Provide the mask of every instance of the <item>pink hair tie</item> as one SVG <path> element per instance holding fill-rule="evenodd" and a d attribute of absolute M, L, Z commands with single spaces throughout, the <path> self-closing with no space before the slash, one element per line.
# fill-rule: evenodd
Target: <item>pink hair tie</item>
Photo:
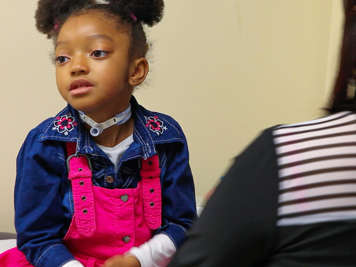
<path fill-rule="evenodd" d="M 137 22 L 138 19 L 137 18 L 134 13 L 131 12 L 130 15 L 131 19 L 135 22 Z"/>
<path fill-rule="evenodd" d="M 55 23 L 54 25 L 54 29 L 56 32 L 59 28 L 59 23 Z"/>

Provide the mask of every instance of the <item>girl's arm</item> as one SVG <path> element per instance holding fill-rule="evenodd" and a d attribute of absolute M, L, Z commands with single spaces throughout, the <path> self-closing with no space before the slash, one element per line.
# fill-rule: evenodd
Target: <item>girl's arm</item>
<path fill-rule="evenodd" d="M 41 133 L 39 130 L 35 129 L 30 132 L 21 148 L 17 158 L 17 173 L 15 189 L 15 224 L 18 236 L 17 244 L 19 249 L 25 254 L 30 263 L 37 267 L 58 267 L 74 259 L 62 242 L 62 239 L 66 230 L 66 221 L 63 210 L 61 193 L 63 189 L 63 180 L 66 173 L 64 151 L 61 142 L 49 143 L 49 141 L 42 142 L 40 139 Z"/>
<path fill-rule="evenodd" d="M 186 142 L 182 143 L 175 143 L 165 146 L 165 152 L 161 161 L 162 169 L 161 179 L 162 189 L 162 227 L 156 232 L 166 234 L 171 239 L 176 247 L 177 248 L 182 244 L 186 236 L 186 232 L 191 226 L 196 216 L 196 207 L 194 183 L 189 163 L 189 156 L 187 144 Z"/>
<path fill-rule="evenodd" d="M 186 241 L 174 257 L 168 267 L 202 267 L 255 266 L 262 266 L 264 261 L 268 260 L 273 251 L 276 230 L 278 191 L 278 172 L 271 132 L 266 131 L 247 148 L 236 160 L 208 202 L 200 217 L 194 225 L 189 233 Z"/>

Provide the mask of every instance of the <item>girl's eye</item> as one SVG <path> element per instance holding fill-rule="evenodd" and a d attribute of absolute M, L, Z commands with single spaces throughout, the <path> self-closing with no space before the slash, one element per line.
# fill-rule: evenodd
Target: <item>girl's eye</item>
<path fill-rule="evenodd" d="M 95 58 L 102 58 L 106 56 L 107 56 L 108 52 L 107 51 L 99 50 L 93 50 L 95 51 L 91 52 L 90 56 L 94 57 Z"/>
<path fill-rule="evenodd" d="M 62 64 L 66 63 L 69 59 L 68 57 L 64 56 L 59 56 L 55 58 L 55 62 L 58 64 Z"/>

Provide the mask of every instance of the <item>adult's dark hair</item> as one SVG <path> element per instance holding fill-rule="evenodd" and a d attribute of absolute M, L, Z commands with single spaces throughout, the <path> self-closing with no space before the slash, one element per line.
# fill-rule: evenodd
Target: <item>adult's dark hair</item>
<path fill-rule="evenodd" d="M 339 68 L 333 91 L 331 96 L 329 108 L 327 110 L 331 113 L 348 110 L 352 111 L 356 111 L 356 97 L 349 97 L 347 91 L 349 83 L 351 79 L 355 79 L 356 59 L 356 0 L 344 0 L 345 21 L 343 38 L 341 47 Z"/>
<path fill-rule="evenodd" d="M 94 0 L 39 0 L 37 10 L 35 16 L 37 29 L 42 33 L 46 34 L 47 37 L 55 40 L 61 27 L 68 18 L 72 15 L 79 15 L 92 10 L 99 10 L 121 23 L 128 23 L 132 25 L 131 34 L 132 39 L 131 50 L 132 55 L 140 57 L 143 56 L 147 53 L 148 47 L 146 35 L 143 28 L 143 23 L 151 27 L 162 19 L 164 6 L 163 0 L 110 0 L 102 1 Z"/>

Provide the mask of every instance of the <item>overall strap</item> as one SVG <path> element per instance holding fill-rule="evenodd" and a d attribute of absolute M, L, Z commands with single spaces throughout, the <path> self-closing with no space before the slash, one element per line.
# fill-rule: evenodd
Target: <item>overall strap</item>
<path fill-rule="evenodd" d="M 92 173 L 89 159 L 84 155 L 76 155 L 76 142 L 66 142 L 67 158 L 68 178 L 71 182 L 72 188 L 72 193 L 74 205 L 74 217 L 76 224 L 78 230 L 81 235 L 88 236 L 92 235 L 96 229 L 96 225 L 94 203 L 94 199 L 92 179 Z"/>
<path fill-rule="evenodd" d="M 142 158 L 142 165 L 140 173 L 142 180 L 142 186 L 144 209 L 144 216 L 147 223 L 151 230 L 157 229 L 161 226 L 162 220 L 162 208 L 161 189 L 160 176 L 161 170 L 159 166 L 159 158 L 157 154 L 145 160 Z"/>

